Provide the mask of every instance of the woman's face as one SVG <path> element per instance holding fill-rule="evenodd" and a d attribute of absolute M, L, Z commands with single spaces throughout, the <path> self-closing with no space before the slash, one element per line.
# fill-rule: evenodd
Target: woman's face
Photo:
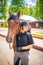
<path fill-rule="evenodd" d="M 23 26 L 23 31 L 26 32 L 28 31 L 28 25 L 24 25 L 26 26 Z"/>

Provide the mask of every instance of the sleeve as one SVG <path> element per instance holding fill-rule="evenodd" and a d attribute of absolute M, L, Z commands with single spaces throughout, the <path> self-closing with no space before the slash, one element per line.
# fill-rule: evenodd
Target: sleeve
<path fill-rule="evenodd" d="M 28 37 L 28 44 L 33 44 L 34 42 L 31 34 L 29 34 Z"/>

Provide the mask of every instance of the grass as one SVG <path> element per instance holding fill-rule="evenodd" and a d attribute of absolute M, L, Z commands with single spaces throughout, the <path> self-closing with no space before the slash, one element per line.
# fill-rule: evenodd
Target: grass
<path fill-rule="evenodd" d="M 34 33 L 31 35 L 35 37 L 42 38 L 43 40 L 43 32 L 39 32 L 41 33 Z"/>
<path fill-rule="evenodd" d="M 6 26 L 0 26 L 0 28 L 9 28 Z"/>

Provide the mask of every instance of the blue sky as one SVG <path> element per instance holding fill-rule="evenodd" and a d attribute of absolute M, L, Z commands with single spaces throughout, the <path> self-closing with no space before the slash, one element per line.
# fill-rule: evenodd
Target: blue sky
<path fill-rule="evenodd" d="M 34 6 L 36 2 L 36 0 L 24 0 L 27 5 L 30 6 Z M 12 0 L 8 0 L 8 1 L 10 4 Z"/>
<path fill-rule="evenodd" d="M 8 0 L 9 4 L 11 1 L 12 0 Z"/>
<path fill-rule="evenodd" d="M 25 0 L 26 4 L 29 6 L 34 6 L 36 2 L 36 0 Z"/>

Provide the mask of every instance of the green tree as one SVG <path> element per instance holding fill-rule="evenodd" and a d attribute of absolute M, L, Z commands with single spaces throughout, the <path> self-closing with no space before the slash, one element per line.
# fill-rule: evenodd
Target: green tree
<path fill-rule="evenodd" d="M 33 7 L 33 16 L 37 18 L 38 19 L 43 19 L 43 0 L 37 0 L 36 5 L 37 6 Z"/>
<path fill-rule="evenodd" d="M 6 14 L 7 16 L 6 12 L 7 14 L 7 7 L 8 3 L 7 5 L 7 0 L 0 0 L 0 14 L 2 14 L 0 17 L 0 19 L 6 19 Z"/>
<path fill-rule="evenodd" d="M 2 17 L 2 12 L 3 10 L 2 11 L 3 3 L 2 2 L 4 1 L 0 0 L 0 20 Z"/>
<path fill-rule="evenodd" d="M 22 8 L 24 5 L 24 0 L 12 0 L 10 9 L 11 9 L 12 12 L 19 12 L 17 11 L 22 10 Z"/>
<path fill-rule="evenodd" d="M 27 8 L 29 7 L 25 6 L 22 8 L 23 14 L 28 15 L 32 15 L 32 8 Z"/>
<path fill-rule="evenodd" d="M 2 14 L 4 19 L 6 19 L 7 11 L 7 0 L 4 0 L 3 7 L 3 13 Z"/>
<path fill-rule="evenodd" d="M 15 1 L 17 0 L 12 0 L 10 8 L 11 12 L 19 12 L 17 11 L 21 10 L 23 14 L 28 15 L 32 15 L 32 8 L 28 8 L 26 5 L 24 0 L 19 0 Z"/>

